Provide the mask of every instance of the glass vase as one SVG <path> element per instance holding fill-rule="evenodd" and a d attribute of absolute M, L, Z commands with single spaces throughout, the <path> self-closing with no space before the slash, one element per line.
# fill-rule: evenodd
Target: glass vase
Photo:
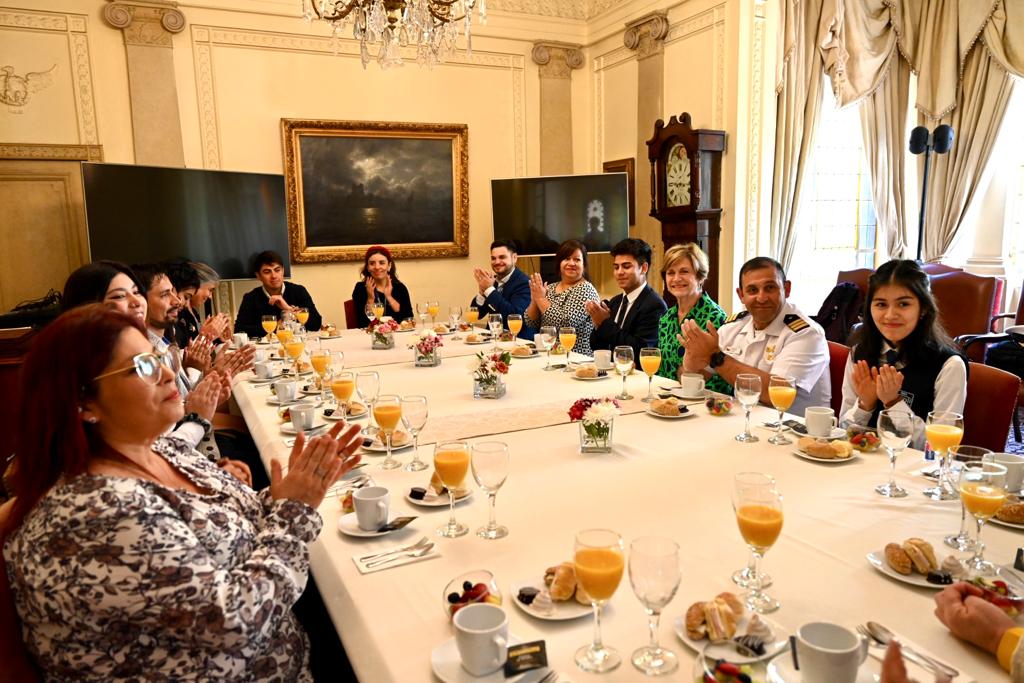
<path fill-rule="evenodd" d="M 614 420 L 595 420 L 591 421 L 581 420 L 579 424 L 580 453 L 611 453 L 613 445 L 613 434 Z"/>
<path fill-rule="evenodd" d="M 506 386 L 503 379 L 503 375 L 494 375 L 493 381 L 485 382 L 474 378 L 473 394 L 474 398 L 496 399 L 505 395 L 506 391 Z"/>
<path fill-rule="evenodd" d="M 390 349 L 394 348 L 395 344 L 394 334 L 390 332 L 386 333 L 372 333 L 372 349 Z"/>
<path fill-rule="evenodd" d="M 416 367 L 434 367 L 439 366 L 441 362 L 441 358 L 436 348 L 435 349 L 425 354 L 414 348 L 414 362 Z"/>

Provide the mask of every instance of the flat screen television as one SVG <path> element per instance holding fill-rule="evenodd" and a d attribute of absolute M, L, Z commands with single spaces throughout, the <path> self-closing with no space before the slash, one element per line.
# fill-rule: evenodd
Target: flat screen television
<path fill-rule="evenodd" d="M 209 264 L 225 279 L 252 278 L 250 259 L 261 250 L 274 250 L 283 257 L 286 274 L 290 271 L 283 175 L 97 163 L 83 163 L 83 177 L 90 252 L 92 260 L 109 259 L 131 264 L 160 261 L 180 257 Z"/>
<path fill-rule="evenodd" d="M 494 239 L 513 239 L 517 241 L 520 255 L 552 255 L 563 240 L 574 238 L 581 240 L 591 252 L 608 252 L 615 243 L 627 237 L 629 229 L 627 175 L 622 173 L 502 179 L 491 179 Z"/>

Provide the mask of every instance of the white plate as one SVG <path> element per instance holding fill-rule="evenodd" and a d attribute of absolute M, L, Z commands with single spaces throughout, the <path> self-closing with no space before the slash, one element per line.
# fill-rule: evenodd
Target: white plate
<path fill-rule="evenodd" d="M 803 677 L 793 666 L 792 655 L 787 652 L 776 658 L 768 664 L 766 682 L 771 683 L 805 683 Z M 873 657 L 869 656 L 859 668 L 856 683 L 873 683 L 881 680 L 880 675 L 881 663 Z"/>
<path fill-rule="evenodd" d="M 454 636 L 432 650 L 431 654 L 431 667 L 435 676 L 445 683 L 537 683 L 547 675 L 549 670 L 545 668 L 535 669 L 510 678 L 504 678 L 503 669 L 499 668 L 496 672 L 482 677 L 473 676 L 462 667 L 460 658 Z M 525 641 L 510 633 L 508 639 L 509 645 L 516 645 Z"/>
<path fill-rule="evenodd" d="M 646 408 L 645 413 L 652 416 L 663 419 L 672 420 L 683 419 L 692 417 L 696 414 L 695 411 L 688 409 L 687 413 L 681 413 L 677 415 L 665 415 L 655 412 L 650 408 Z"/>
<path fill-rule="evenodd" d="M 866 556 L 869 563 L 878 571 L 894 579 L 904 583 L 933 590 L 940 590 L 947 587 L 943 585 L 930 583 L 926 580 L 925 575 L 914 573 L 907 575 L 900 574 L 891 568 L 885 561 L 884 549 L 869 553 Z"/>
<path fill-rule="evenodd" d="M 320 405 L 321 401 L 311 401 L 299 398 L 297 398 L 290 401 L 286 401 L 284 405 L 288 406 L 295 405 L 303 405 L 316 406 Z M 276 395 L 272 395 L 265 401 L 270 405 L 278 406 L 282 405 Z"/>
<path fill-rule="evenodd" d="M 709 393 L 707 389 L 704 390 L 695 395 L 688 395 L 684 393 L 681 387 L 675 387 L 667 390 L 667 392 L 676 398 L 688 401 L 696 401 L 705 399 Z"/>
<path fill-rule="evenodd" d="M 346 535 L 356 537 L 375 537 L 387 535 L 400 530 L 392 530 L 383 532 L 377 531 L 365 531 L 358 526 L 356 513 L 352 512 L 344 515 L 339 518 L 337 526 L 339 531 Z M 408 527 L 410 525 L 406 525 L 403 529 Z"/>
<path fill-rule="evenodd" d="M 408 492 L 405 495 L 405 499 L 412 504 L 423 507 L 448 507 L 450 503 L 447 494 L 440 496 L 433 494 L 429 489 L 425 499 L 419 500 L 411 497 Z M 463 501 L 468 500 L 472 495 L 472 490 L 468 489 L 464 489 L 462 494 L 455 497 L 455 504 L 457 505 Z"/>
<path fill-rule="evenodd" d="M 477 345 L 492 344 L 491 340 L 487 339 L 486 340 L 476 341 L 463 341 L 467 345 Z"/>
<path fill-rule="evenodd" d="M 317 338 L 320 340 L 330 340 L 339 339 L 343 336 L 341 334 L 337 334 L 335 335 L 331 335 L 327 336 L 319 335 Z"/>
<path fill-rule="evenodd" d="M 291 422 L 286 422 L 281 425 L 280 429 L 283 434 L 296 435 L 297 431 Z M 312 428 L 308 430 L 303 430 L 307 432 L 313 431 L 326 426 L 328 423 L 323 419 L 322 415 L 317 415 Z"/>
<path fill-rule="evenodd" d="M 387 450 L 385 445 L 374 442 L 374 444 L 370 446 L 361 446 L 362 451 L 374 454 L 386 454 Z M 392 453 L 412 447 L 413 443 L 410 437 L 410 441 L 402 445 L 392 445 Z"/>
<path fill-rule="evenodd" d="M 522 588 L 531 587 L 541 591 L 546 587 L 542 576 L 532 580 L 522 581 L 511 584 L 510 599 L 516 606 L 529 615 L 542 620 L 559 621 L 570 620 L 591 615 L 593 611 L 591 606 L 579 604 L 573 597 L 566 601 L 553 601 L 554 610 L 552 614 L 545 614 L 538 611 L 531 605 L 526 605 L 518 600 L 517 595 Z"/>
<path fill-rule="evenodd" d="M 592 377 L 580 377 L 573 373 L 571 378 L 578 381 L 598 381 L 607 380 L 613 376 L 609 373 L 604 376 Z"/>
<path fill-rule="evenodd" d="M 806 453 L 797 449 L 793 449 L 791 452 L 795 455 L 801 458 L 809 461 L 827 464 L 839 464 L 849 462 L 860 458 L 860 452 L 854 449 L 849 457 L 845 458 L 822 458 Z"/>
<path fill-rule="evenodd" d="M 276 380 L 281 379 L 284 375 L 280 373 L 267 378 L 262 378 L 255 376 L 249 377 L 247 381 L 253 384 L 259 385 L 262 384 L 268 384 Z"/>
<path fill-rule="evenodd" d="M 1020 524 L 1001 520 L 993 516 L 988 521 L 988 523 L 993 524 L 1004 527 L 1021 531 L 1024 531 L 1024 524 Z"/>
<path fill-rule="evenodd" d="M 773 643 L 767 644 L 765 656 L 743 658 L 734 651 L 728 650 L 726 655 L 722 655 L 716 652 L 715 646 L 710 645 L 706 639 L 694 640 L 687 635 L 685 625 L 685 614 L 677 617 L 673 620 L 673 629 L 678 638 L 686 645 L 699 654 L 707 645 L 706 656 L 716 658 L 720 656 L 734 663 L 743 664 L 766 660 L 786 651 L 789 645 L 789 633 L 775 621 L 761 615 L 762 621 L 772 629 L 774 638 Z M 737 635 L 745 634 L 750 617 L 749 612 L 737 622 Z"/>
<path fill-rule="evenodd" d="M 525 359 L 537 357 L 541 355 L 536 349 L 532 349 L 532 353 L 529 355 L 520 355 L 510 354 L 512 359 Z"/>
<path fill-rule="evenodd" d="M 341 411 L 336 408 L 330 416 L 324 414 L 322 416 L 325 420 L 332 421 L 339 421 L 343 419 L 359 419 L 366 416 L 368 414 L 368 410 L 364 407 L 361 412 L 350 414 L 346 416 L 342 415 Z"/>

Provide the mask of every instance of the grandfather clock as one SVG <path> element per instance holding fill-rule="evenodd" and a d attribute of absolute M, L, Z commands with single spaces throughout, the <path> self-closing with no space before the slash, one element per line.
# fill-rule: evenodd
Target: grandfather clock
<path fill-rule="evenodd" d="M 696 242 L 709 256 L 710 273 L 703 287 L 713 299 L 718 299 L 719 246 L 721 226 L 721 158 L 725 147 L 726 133 L 720 130 L 692 129 L 690 114 L 683 112 L 679 118 L 672 116 L 667 125 L 660 118 L 655 124 L 653 137 L 647 141 L 649 160 L 651 164 L 651 215 L 661 222 L 663 247 L 667 249 L 675 244 Z M 666 290 L 665 295 L 671 301 L 671 296 Z"/>

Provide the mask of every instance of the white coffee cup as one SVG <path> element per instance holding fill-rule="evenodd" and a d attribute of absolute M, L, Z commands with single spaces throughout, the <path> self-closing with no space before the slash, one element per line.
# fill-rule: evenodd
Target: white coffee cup
<path fill-rule="evenodd" d="M 244 346 L 249 342 L 249 338 L 247 334 L 243 332 L 239 332 L 232 335 L 232 341 L 236 348 L 240 348 Z"/>
<path fill-rule="evenodd" d="M 1007 471 L 1005 479 L 1005 487 L 1010 493 L 1015 493 L 1021 490 L 1024 485 L 1024 456 L 1012 453 L 994 453 L 983 456 L 983 461 L 993 461 L 1006 467 Z"/>
<path fill-rule="evenodd" d="M 262 363 L 266 361 L 269 355 L 268 349 L 258 347 L 254 349 L 254 354 L 253 358 L 255 363 Z"/>
<path fill-rule="evenodd" d="M 276 364 L 264 360 L 264 361 L 254 363 L 253 370 L 257 377 L 263 379 L 267 379 L 273 376 L 277 370 Z"/>
<path fill-rule="evenodd" d="M 831 435 L 832 431 L 837 425 L 837 419 L 834 414 L 834 410 L 829 407 L 808 407 L 805 411 L 804 419 L 808 435 L 819 437 L 826 437 Z"/>
<path fill-rule="evenodd" d="M 389 492 L 387 488 L 379 486 L 370 486 L 357 489 L 353 494 L 353 503 L 359 528 L 365 531 L 376 531 L 388 521 L 389 515 Z"/>
<path fill-rule="evenodd" d="M 609 370 L 613 368 L 612 354 L 611 350 L 595 350 L 593 355 L 596 366 L 600 370 Z"/>
<path fill-rule="evenodd" d="M 691 373 L 685 373 L 680 376 L 680 381 L 683 395 L 689 397 L 701 396 L 705 388 L 705 383 L 702 375 Z"/>
<path fill-rule="evenodd" d="M 868 643 L 867 639 L 840 625 L 826 622 L 813 622 L 802 625 L 798 630 L 796 644 L 802 679 L 808 681 L 826 681 L 830 683 L 853 683 L 857 680 L 858 669 L 865 660 L 868 653 Z"/>
<path fill-rule="evenodd" d="M 475 603 L 462 608 L 453 617 L 456 645 L 460 655 L 463 668 L 473 676 L 483 676 L 498 671 L 507 661 L 508 633 L 508 616 L 499 606 L 486 603 Z"/>
<path fill-rule="evenodd" d="M 297 394 L 298 384 L 293 380 L 279 380 L 273 384 L 273 388 L 277 397 L 279 402 L 283 403 L 295 400 Z"/>
<path fill-rule="evenodd" d="M 314 405 L 293 405 L 289 410 L 292 423 L 296 430 L 301 431 L 305 431 L 313 428 L 315 419 L 316 409 Z"/>

